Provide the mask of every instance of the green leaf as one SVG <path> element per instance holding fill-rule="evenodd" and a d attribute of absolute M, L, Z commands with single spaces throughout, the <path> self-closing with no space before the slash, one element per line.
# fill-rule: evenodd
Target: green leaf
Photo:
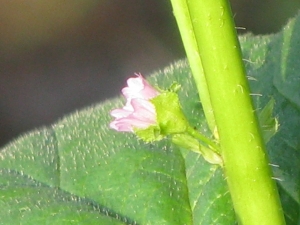
<path fill-rule="evenodd" d="M 210 225 L 214 224 L 231 225 L 236 221 L 225 179 L 220 167 L 209 164 L 197 153 L 176 147 L 167 139 L 156 143 L 146 144 L 139 140 L 132 134 L 119 133 L 108 129 L 110 120 L 109 111 L 123 104 L 121 99 L 114 99 L 72 114 L 49 127 L 30 132 L 8 144 L 0 151 L 0 207 L 1 225 L 26 224 L 131 224 Z M 258 111 L 262 110 L 272 98 L 275 102 L 273 114 L 280 125 L 278 131 L 270 140 L 267 145 L 274 173 L 274 177 L 277 181 L 286 218 L 289 225 L 299 224 L 300 220 L 300 165 L 300 68 L 300 16 L 290 21 L 283 31 L 275 35 L 259 36 L 245 35 L 240 38 L 248 74 L 253 79 L 249 79 L 253 94 L 259 94 L 263 96 L 253 95 L 253 100 Z M 212 136 L 205 121 L 202 108 L 186 61 L 180 61 L 148 78 L 151 84 L 167 89 L 174 81 L 183 87 L 178 91 L 181 104 L 190 124 L 207 136 Z"/>
<path fill-rule="evenodd" d="M 268 143 L 271 138 L 278 130 L 278 122 L 276 118 L 272 115 L 274 108 L 275 102 L 273 98 L 272 98 L 259 113 L 258 117 L 260 126 L 261 126 L 261 130 L 262 130 L 265 143 Z"/>

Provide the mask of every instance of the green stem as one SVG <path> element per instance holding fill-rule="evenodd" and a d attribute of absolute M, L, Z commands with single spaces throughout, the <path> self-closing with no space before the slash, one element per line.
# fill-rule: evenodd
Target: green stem
<path fill-rule="evenodd" d="M 173 0 L 172 3 L 174 15 L 175 15 L 181 35 L 186 52 L 192 72 L 193 77 L 194 77 L 198 92 L 201 97 L 201 102 L 209 128 L 214 133 L 216 126 L 212 108 L 210 99 L 207 85 L 203 70 L 195 34 L 193 31 L 193 24 L 192 26 L 188 7 L 186 1 L 181 1 Z"/>
<path fill-rule="evenodd" d="M 205 76 L 205 80 L 208 88 L 208 96 L 201 96 L 202 103 L 204 98 L 209 98 L 218 130 L 221 153 L 224 163 L 224 170 L 229 189 L 238 221 L 241 225 L 281 225 L 285 224 L 284 218 L 276 185 L 272 178 L 272 174 L 261 133 L 250 96 L 249 87 L 247 81 L 240 48 L 228 0 L 171 0 L 177 21 L 183 38 L 183 42 L 191 42 L 191 44 L 185 43 L 185 47 L 191 45 L 186 51 L 190 61 L 189 51 L 193 48 L 198 48 L 193 51 L 200 52 L 201 62 Z M 202 74 L 199 69 L 192 69 L 194 75 L 196 83 L 200 82 Z M 188 32 L 193 32 L 197 46 L 192 39 L 186 38 Z M 191 62 L 191 67 L 197 66 L 202 67 Z M 182 29 L 181 26 L 187 26 Z"/>
<path fill-rule="evenodd" d="M 210 139 L 200 133 L 191 127 L 188 127 L 187 129 L 187 133 L 193 137 L 199 140 L 207 146 L 213 149 L 215 152 L 220 153 L 220 150 L 218 145 Z"/>

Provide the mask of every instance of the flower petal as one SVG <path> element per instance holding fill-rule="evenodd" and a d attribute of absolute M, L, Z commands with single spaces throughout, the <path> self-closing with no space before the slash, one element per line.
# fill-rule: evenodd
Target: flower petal
<path fill-rule="evenodd" d="M 152 87 L 142 76 L 141 74 L 136 74 L 137 77 L 133 78 L 129 78 L 127 81 L 128 86 L 122 89 L 123 94 L 126 98 L 126 103 L 123 108 L 115 109 L 110 112 L 111 116 L 115 117 L 115 120 L 110 123 L 110 128 L 114 129 L 118 131 L 133 132 L 134 128 L 141 129 L 145 129 L 150 126 L 156 124 L 156 114 L 154 105 L 148 100 L 160 94 L 157 90 Z"/>
<path fill-rule="evenodd" d="M 128 79 L 127 82 L 128 87 L 123 88 L 122 91 L 123 95 L 128 99 L 137 98 L 147 99 L 147 100 L 152 98 L 158 95 L 160 93 L 155 89 L 145 80 L 141 74 L 137 74 L 136 73 L 137 77 L 131 78 Z"/>
<path fill-rule="evenodd" d="M 142 121 L 146 121 L 150 123 L 155 124 L 156 122 L 156 114 L 154 105 L 150 102 L 146 100 L 140 99 L 132 99 L 131 103 L 133 108 L 134 108 L 134 111 L 132 115 L 133 117 Z"/>
<path fill-rule="evenodd" d="M 110 123 L 110 128 L 117 130 L 117 131 L 132 132 L 134 128 L 145 129 L 150 126 L 154 124 L 153 123 L 152 121 L 139 120 L 138 118 L 132 117 L 126 117 L 128 118 L 123 118 L 115 120 L 114 121 Z"/>
<path fill-rule="evenodd" d="M 132 114 L 133 111 L 124 110 L 123 108 L 121 109 L 115 109 L 110 112 L 110 115 L 116 118 L 123 118 L 129 116 L 131 114 Z"/>
<path fill-rule="evenodd" d="M 114 120 L 114 121 L 110 123 L 110 128 L 121 132 L 133 132 L 133 129 L 131 125 L 123 121 L 122 123 L 122 121 Z"/>

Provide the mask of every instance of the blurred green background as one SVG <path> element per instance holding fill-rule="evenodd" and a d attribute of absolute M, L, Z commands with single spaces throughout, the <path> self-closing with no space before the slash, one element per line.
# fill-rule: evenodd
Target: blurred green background
<path fill-rule="evenodd" d="M 68 113 L 81 108 L 118 95 L 127 78 L 135 72 L 147 74 L 164 67 L 185 56 L 170 5 L 169 0 L 56 0 L 48 1 L 44 0 L 34 1 L 13 0 L 9 1 L 0 0 L 0 123 L 0 145 L 2 146 L 23 132 L 41 126 L 51 124 Z M 231 0 L 237 26 L 247 28 L 238 32 L 251 32 L 255 34 L 267 34 L 279 31 L 289 18 L 295 15 L 300 8 L 300 0 Z"/>

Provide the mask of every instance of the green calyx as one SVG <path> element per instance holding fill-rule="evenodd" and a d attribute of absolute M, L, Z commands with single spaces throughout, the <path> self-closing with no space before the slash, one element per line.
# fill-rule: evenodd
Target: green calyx
<path fill-rule="evenodd" d="M 150 100 L 153 103 L 154 107 L 155 105 L 157 122 L 160 129 L 161 134 L 164 135 L 176 134 L 185 132 L 189 126 L 189 124 L 184 115 L 180 104 L 179 99 L 177 94 L 173 92 L 163 92 L 163 93 L 156 97 Z"/>
<path fill-rule="evenodd" d="M 203 155 L 204 159 L 210 163 L 222 165 L 223 164 L 222 159 L 218 152 L 218 148 L 217 144 L 213 141 L 192 128 L 183 113 L 181 105 L 178 96 L 176 92 L 180 86 L 174 84 L 166 91 L 161 91 L 162 93 L 149 101 L 154 105 L 156 113 L 156 124 L 152 125 L 145 129 L 134 129 L 135 134 L 145 142 L 149 142 L 158 141 L 166 137 L 170 137 L 173 143 L 180 147 L 196 152 Z"/>
<path fill-rule="evenodd" d="M 145 129 L 135 129 L 134 131 L 137 136 L 146 142 L 158 141 L 169 135 L 177 134 L 186 132 L 187 128 L 188 128 L 189 124 L 184 115 L 182 111 L 178 96 L 175 92 L 169 91 L 164 91 L 159 95 L 149 101 L 154 105 L 156 112 L 156 118 L 157 124 L 152 125 Z"/>

